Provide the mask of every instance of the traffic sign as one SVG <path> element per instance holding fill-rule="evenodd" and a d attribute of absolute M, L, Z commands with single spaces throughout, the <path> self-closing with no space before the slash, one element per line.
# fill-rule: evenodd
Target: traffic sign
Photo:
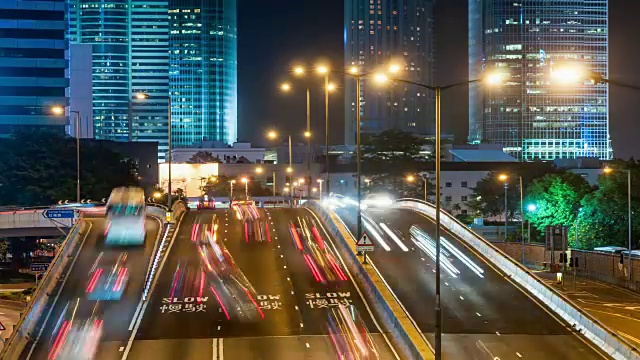
<path fill-rule="evenodd" d="M 359 252 L 370 252 L 374 251 L 374 245 L 373 243 L 365 232 L 357 242 L 356 245 L 356 251 Z"/>
<path fill-rule="evenodd" d="M 43 216 L 50 219 L 73 219 L 75 216 L 75 210 L 71 209 L 48 209 L 43 211 Z"/>
<path fill-rule="evenodd" d="M 0 324 L 0 331 L 2 331 L 6 330 L 6 328 L 2 323 L 1 321 Z"/>
<path fill-rule="evenodd" d="M 31 263 L 31 271 L 34 272 L 43 272 L 47 270 L 50 264 L 51 263 Z"/>

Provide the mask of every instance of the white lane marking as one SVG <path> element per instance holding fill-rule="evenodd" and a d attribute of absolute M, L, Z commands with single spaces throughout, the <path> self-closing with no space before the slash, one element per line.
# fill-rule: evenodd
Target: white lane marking
<path fill-rule="evenodd" d="M 156 276 L 150 288 L 149 293 L 148 299 L 145 301 L 135 325 L 133 330 L 131 334 L 121 360 L 126 360 L 130 351 L 144 315 L 146 308 L 149 303 L 156 286 L 158 280 L 170 252 L 180 229 L 181 223 L 179 223 L 176 228 L 158 269 L 158 276 Z"/>
<path fill-rule="evenodd" d="M 499 337 L 500 335 L 500 333 L 496 331 L 496 333 Z"/>
<path fill-rule="evenodd" d="M 219 339 L 216 338 L 212 339 L 212 358 L 213 360 L 217 360 L 218 358 L 218 340 Z"/>
<path fill-rule="evenodd" d="M 481 314 L 477 312 L 476 311 L 476 315 L 479 317 L 481 317 Z"/>
<path fill-rule="evenodd" d="M 119 346 L 119 352 L 121 352 L 125 349 L 122 345 L 120 348 Z"/>
<path fill-rule="evenodd" d="M 157 218 L 153 218 L 157 220 L 160 226 L 158 230 L 158 234 L 156 238 L 155 244 L 149 259 L 149 263 L 147 271 L 145 277 L 145 284 L 151 271 L 151 268 L 153 264 L 153 260 L 155 256 L 158 249 L 159 240 L 163 233 L 163 229 L 162 222 Z M 132 331 L 135 321 L 138 316 L 143 303 L 144 295 L 142 295 L 130 323 L 128 330 Z"/>
<path fill-rule="evenodd" d="M 520 358 L 524 357 L 518 352 L 516 352 L 516 355 Z"/>
<path fill-rule="evenodd" d="M 69 276 L 68 276 L 71 272 L 79 255 L 80 254 L 88 236 L 91 232 L 93 225 L 91 221 L 87 221 L 89 225 L 89 229 L 86 234 L 85 234 L 79 249 L 76 254 L 72 262 L 68 271 L 65 275 L 62 283 L 55 298 L 53 303 L 50 308 L 45 318 L 44 323 L 41 328 L 27 356 L 27 360 L 29 360 L 39 340 L 51 314 L 55 306 Z"/>
<path fill-rule="evenodd" d="M 308 343 L 305 344 L 307 348 L 310 348 L 310 344 Z"/>
<path fill-rule="evenodd" d="M 221 326 L 219 325 L 217 329 L 217 330 L 221 330 Z"/>
<path fill-rule="evenodd" d="M 218 360 L 223 360 L 224 356 L 223 345 L 223 340 L 221 337 L 219 340 L 219 353 Z"/>
<path fill-rule="evenodd" d="M 358 293 L 360 298 L 365 306 L 374 324 L 383 337 L 389 348 L 394 355 L 396 359 L 401 359 L 385 333 L 382 330 L 371 310 L 367 302 L 360 289 L 355 282 L 342 257 L 342 255 L 337 249 L 324 225 L 316 215 L 314 212 L 307 208 L 306 209 L 316 220 L 322 229 L 324 233 L 335 253 L 338 257 L 343 268 L 347 273 L 354 287 Z M 348 229 L 342 220 L 340 220 L 351 236 L 354 239 L 353 235 Z M 386 285 L 389 290 L 390 290 L 390 286 Z M 405 313 L 407 313 L 405 309 Z"/>
<path fill-rule="evenodd" d="M 300 327 L 303 328 L 304 326 L 304 324 L 302 323 L 300 323 Z"/>

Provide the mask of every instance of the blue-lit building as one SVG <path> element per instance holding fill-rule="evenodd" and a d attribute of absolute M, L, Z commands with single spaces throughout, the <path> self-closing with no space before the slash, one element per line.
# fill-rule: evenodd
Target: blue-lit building
<path fill-rule="evenodd" d="M 65 40 L 66 20 L 66 0 L 44 0 L 40 1 L 14 0 L 12 1 L 0 1 L 0 137 L 6 137 L 13 131 L 22 127 L 39 127 L 56 129 L 63 133 L 68 120 L 66 116 L 53 115 L 51 108 L 55 106 L 67 107 L 68 101 L 66 90 L 69 84 L 67 71 L 69 66 L 66 54 L 68 47 Z"/>
<path fill-rule="evenodd" d="M 121 141 L 150 141 L 159 143 L 158 152 L 159 158 L 163 159 L 168 149 L 169 79 L 168 0 L 69 0 L 69 39 L 71 43 L 91 44 L 93 52 L 92 57 L 93 79 L 93 115 L 94 137 L 98 139 Z M 146 99 L 139 100 L 133 95 L 140 93 L 146 94 Z"/>
<path fill-rule="evenodd" d="M 562 64 L 577 65 L 608 78 L 608 5 L 606 0 L 574 1 L 546 0 L 469 0 L 469 75 L 471 79 L 478 79 L 487 71 L 498 71 L 505 74 L 505 83 L 497 88 L 476 84 L 470 87 L 469 143 L 487 142 L 501 144 L 508 153 L 521 160 L 528 161 L 536 159 L 548 160 L 569 158 L 592 157 L 607 160 L 613 157 L 609 132 L 608 85 L 587 81 L 571 86 L 559 86 L 550 80 L 553 68 Z"/>
<path fill-rule="evenodd" d="M 401 66 L 402 72 L 397 75 L 404 79 L 433 86 L 434 76 L 433 30 L 433 12 L 434 0 L 345 0 L 344 5 L 344 64 L 347 69 L 355 65 L 363 71 L 374 71 L 381 67 L 393 63 Z M 418 134 L 432 134 L 434 125 L 434 96 L 433 92 L 411 85 L 396 83 L 383 88 L 363 78 L 361 92 L 361 133 L 375 133 L 394 128 Z M 356 134 L 356 83 L 352 77 L 346 76 L 345 81 L 345 144 L 355 144 Z"/>
<path fill-rule="evenodd" d="M 172 146 L 177 147 L 187 147 L 205 140 L 212 141 L 220 141 L 230 144 L 237 140 L 237 7 L 236 0 L 169 0 L 170 72 L 170 89 L 172 104 Z"/>

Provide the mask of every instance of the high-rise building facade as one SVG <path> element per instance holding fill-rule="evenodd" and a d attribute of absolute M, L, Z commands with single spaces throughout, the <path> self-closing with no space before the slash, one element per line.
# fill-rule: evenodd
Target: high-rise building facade
<path fill-rule="evenodd" d="M 404 79 L 433 86 L 434 74 L 433 31 L 433 0 L 346 0 L 344 12 L 345 21 L 344 30 L 345 62 L 346 69 L 356 65 L 362 71 L 373 71 L 393 63 L 399 65 L 403 71 L 397 75 Z M 419 134 L 428 134 L 433 131 L 434 117 L 434 94 L 430 91 L 411 85 L 397 83 L 385 85 L 384 89 L 363 78 L 361 88 L 361 133 L 375 133 L 394 128 Z M 356 86 L 354 78 L 346 76 L 345 81 L 345 143 L 355 144 L 356 124 Z"/>
<path fill-rule="evenodd" d="M 0 137 L 8 136 L 15 130 L 22 127 L 43 127 L 55 129 L 63 134 L 69 118 L 53 114 L 51 109 L 56 106 L 68 107 L 68 99 L 66 91 L 69 84 L 68 73 L 69 64 L 66 54 L 68 47 L 65 38 L 66 24 L 66 0 L 44 0 L 35 2 L 26 0 L 15 0 L 11 1 L 0 1 Z"/>
<path fill-rule="evenodd" d="M 68 36 L 71 43 L 91 44 L 93 52 L 92 57 L 93 79 L 93 112 L 94 138 L 121 141 L 159 141 L 159 158 L 163 159 L 168 149 L 169 104 L 168 49 L 168 0 L 69 0 L 69 19 L 70 27 Z M 144 99 L 137 99 L 135 94 L 145 94 Z"/>
<path fill-rule="evenodd" d="M 613 157 L 609 132 L 608 109 L 608 85 L 587 81 L 565 87 L 551 80 L 554 67 L 577 66 L 606 78 L 608 74 L 608 5 L 606 0 L 573 1 L 551 0 L 469 0 L 469 75 L 471 79 L 480 78 L 486 71 L 498 71 L 504 74 L 504 83 L 497 87 L 487 87 L 478 83 L 472 86 L 469 97 L 469 141 L 473 143 L 486 142 L 502 144 L 506 152 L 522 160 L 591 157 L 607 160 Z"/>
<path fill-rule="evenodd" d="M 172 146 L 177 147 L 185 147 L 205 140 L 218 141 L 230 144 L 237 140 L 237 29 L 236 0 L 169 0 L 170 64 L 170 89 L 172 105 Z"/>

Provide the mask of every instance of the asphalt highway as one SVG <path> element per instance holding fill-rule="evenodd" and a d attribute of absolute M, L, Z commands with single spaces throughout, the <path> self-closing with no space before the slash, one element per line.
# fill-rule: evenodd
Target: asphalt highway
<path fill-rule="evenodd" d="M 450 250 L 445 257 L 459 273 L 441 270 L 443 329 L 443 352 L 446 359 L 599 359 L 606 358 L 572 330 L 569 326 L 531 298 L 521 289 L 450 233 L 441 230 L 441 235 L 456 249 L 470 260 L 470 267 Z M 412 225 L 417 225 L 435 240 L 435 226 L 432 221 L 415 212 L 404 209 L 386 209 L 368 209 L 365 213 L 375 224 L 389 250 L 388 251 L 373 237 L 376 248 L 370 256 L 374 264 L 426 337 L 433 343 L 435 294 L 435 261 L 412 241 L 409 230 Z M 337 212 L 355 234 L 355 210 L 342 208 Z M 398 235 L 395 240 L 385 232 L 380 223 Z M 473 265 L 479 270 L 472 270 Z"/>
<path fill-rule="evenodd" d="M 349 280 L 337 285 L 324 285 L 316 282 L 299 252 L 294 248 L 288 226 L 290 219 L 312 215 L 307 209 L 280 209 L 260 210 L 269 227 L 270 240 L 245 239 L 243 222 L 237 219 L 232 209 L 193 211 L 186 214 L 168 251 L 138 328 L 134 332 L 129 351 L 125 350 L 122 359 L 225 359 L 327 359 L 336 358 L 326 330 L 328 304 L 332 298 L 345 304 L 353 304 L 363 318 L 376 343 L 382 359 L 395 359 L 393 354 L 369 313 L 366 305 L 354 284 Z M 236 263 L 257 292 L 257 303 L 265 318 L 251 321 L 233 318 L 229 319 L 216 300 L 215 294 L 205 287 L 202 291 L 197 284 L 201 271 L 200 258 L 191 239 L 191 232 L 195 223 L 211 223 L 214 216 L 219 220 L 218 240 L 223 242 Z M 175 277 L 178 269 L 186 274 L 184 285 L 176 287 Z"/>
<path fill-rule="evenodd" d="M 33 334 L 33 340 L 27 347 L 21 356 L 22 359 L 46 359 L 54 341 L 54 329 L 66 306 L 73 308 L 77 304 L 76 316 L 79 318 L 88 317 L 96 306 L 97 302 L 87 300 L 85 291 L 89 278 L 89 271 L 96 260 L 100 252 L 104 253 L 104 258 L 113 258 L 126 251 L 128 255 L 129 281 L 121 300 L 117 301 L 101 301 L 98 305 L 98 312 L 103 318 L 103 335 L 98 350 L 100 357 L 113 359 L 119 357 L 119 349 L 127 342 L 130 333 L 128 329 L 130 321 L 133 317 L 141 297 L 150 258 L 159 235 L 160 223 L 157 219 L 148 218 L 146 222 L 146 239 L 143 247 L 105 247 L 104 242 L 104 218 L 87 218 L 91 225 L 90 230 L 85 236 L 79 250 L 69 265 L 67 275 L 61 278 L 42 317 Z"/>

